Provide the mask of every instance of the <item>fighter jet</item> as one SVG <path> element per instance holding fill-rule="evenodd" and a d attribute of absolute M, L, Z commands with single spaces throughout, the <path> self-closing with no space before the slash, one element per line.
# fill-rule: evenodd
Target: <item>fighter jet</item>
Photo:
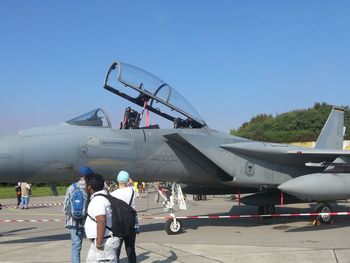
<path fill-rule="evenodd" d="M 114 180 L 116 171 L 127 170 L 135 180 L 150 182 L 164 181 L 181 183 L 183 192 L 193 194 L 253 194 L 242 198 L 241 203 L 257 206 L 260 214 L 271 214 L 281 201 L 281 190 L 284 194 L 283 203 L 307 201 L 320 202 L 317 211 L 332 211 L 327 201 L 350 198 L 350 180 L 347 173 L 350 169 L 350 152 L 342 150 L 344 118 L 344 110 L 334 107 L 313 149 L 281 144 L 254 141 L 222 133 L 209 128 L 207 124 L 185 99 L 172 87 L 157 77 L 137 67 L 121 62 L 115 62 L 110 67 L 104 80 L 104 88 L 138 106 L 138 111 L 132 108 L 127 108 L 119 129 L 112 128 L 111 122 L 105 111 L 99 108 L 60 124 L 23 130 L 13 133 L 0 135 L 0 182 L 29 181 L 35 183 L 73 182 L 81 165 L 89 165 L 97 172 L 104 175 L 107 180 Z M 148 116 L 147 112 L 152 112 L 171 122 L 174 128 L 161 129 L 159 124 L 150 124 L 146 121 L 146 127 L 140 127 L 141 119 Z M 327 223 L 329 218 L 322 218 Z"/>

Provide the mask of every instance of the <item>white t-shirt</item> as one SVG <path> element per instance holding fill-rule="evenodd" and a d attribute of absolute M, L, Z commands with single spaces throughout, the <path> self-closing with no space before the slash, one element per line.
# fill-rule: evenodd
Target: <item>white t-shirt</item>
<path fill-rule="evenodd" d="M 136 194 L 134 188 L 135 187 L 124 187 L 126 188 L 121 188 L 117 189 L 111 193 L 110 194 L 115 197 L 119 199 L 124 201 L 125 203 L 129 204 L 131 199 L 132 193 L 133 190 L 134 192 L 134 194 L 133 199 L 131 203 L 131 207 L 135 209 L 135 202 Z"/>
<path fill-rule="evenodd" d="M 95 195 L 99 194 L 103 194 L 107 195 L 107 191 L 106 190 L 102 190 L 95 193 L 91 196 L 91 200 L 88 207 L 87 211 L 90 216 L 96 220 L 96 216 L 101 215 L 106 215 L 106 226 L 111 227 L 112 223 L 112 213 L 111 206 L 109 202 L 105 197 L 101 196 L 96 196 L 95 198 Z M 92 220 L 89 216 L 87 216 L 84 227 L 85 227 L 85 231 L 86 235 L 87 238 L 92 239 L 96 238 L 97 234 L 97 226 L 96 222 Z M 104 236 L 108 236 L 112 234 L 112 232 L 106 228 L 104 235 Z"/>

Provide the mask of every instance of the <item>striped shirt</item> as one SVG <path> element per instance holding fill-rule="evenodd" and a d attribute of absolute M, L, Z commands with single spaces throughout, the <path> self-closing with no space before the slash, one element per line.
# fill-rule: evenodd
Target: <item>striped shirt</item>
<path fill-rule="evenodd" d="M 84 220 L 80 220 L 78 221 L 75 219 L 71 217 L 70 209 L 70 201 L 71 195 L 74 189 L 73 185 L 71 185 L 67 190 L 65 196 L 63 211 L 66 217 L 66 222 L 65 224 L 66 228 L 76 227 L 81 228 L 85 227 L 84 226 Z M 86 187 L 86 183 L 84 179 L 81 179 L 76 183 L 78 187 L 79 187 L 85 191 Z"/>

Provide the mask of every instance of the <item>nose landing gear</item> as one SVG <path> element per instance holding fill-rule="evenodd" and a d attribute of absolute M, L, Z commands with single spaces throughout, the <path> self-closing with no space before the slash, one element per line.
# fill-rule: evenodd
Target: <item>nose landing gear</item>
<path fill-rule="evenodd" d="M 177 219 L 174 213 L 175 204 L 178 204 L 180 210 L 185 210 L 187 209 L 183 194 L 181 188 L 180 184 L 172 183 L 171 188 L 171 195 L 168 196 L 164 194 L 156 182 L 155 186 L 158 191 L 158 196 L 157 200 L 158 200 L 160 196 L 164 201 L 162 202 L 164 211 L 169 213 L 170 218 L 165 222 L 165 230 L 168 235 L 173 235 L 181 233 L 183 230 L 183 224 L 181 220 Z"/>
<path fill-rule="evenodd" d="M 177 219 L 176 220 L 175 214 L 173 218 L 168 218 L 165 224 L 165 230 L 168 235 L 173 235 L 181 233 L 183 229 L 183 224 L 181 220 Z"/>

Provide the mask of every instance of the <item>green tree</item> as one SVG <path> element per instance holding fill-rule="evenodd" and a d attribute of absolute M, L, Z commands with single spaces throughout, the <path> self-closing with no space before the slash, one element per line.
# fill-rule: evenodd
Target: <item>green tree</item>
<path fill-rule="evenodd" d="M 320 103 L 316 102 L 313 107 L 303 110 L 296 110 L 281 114 L 276 115 L 275 117 L 270 114 L 259 114 L 254 117 L 248 122 L 243 123 L 242 126 L 237 129 L 231 129 L 230 134 L 254 140 L 284 143 L 296 142 L 315 141 L 318 137 L 324 124 L 326 121 L 333 106 L 326 103 Z M 342 106 L 345 110 L 345 121 L 344 125 L 348 128 L 346 130 L 345 139 L 350 139 L 350 111 L 349 106 Z"/>

